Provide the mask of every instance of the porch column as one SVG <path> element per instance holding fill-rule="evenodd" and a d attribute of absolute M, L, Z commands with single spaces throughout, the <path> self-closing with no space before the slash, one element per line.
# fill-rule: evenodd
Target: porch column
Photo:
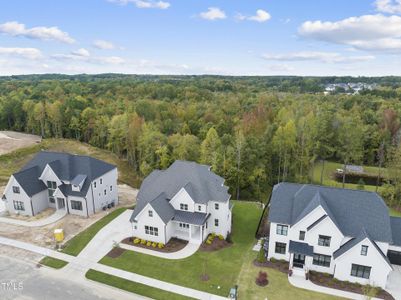
<path fill-rule="evenodd" d="M 294 268 L 293 267 L 293 255 L 295 254 L 291 253 L 290 252 L 289 266 L 290 269 Z"/>
<path fill-rule="evenodd" d="M 189 225 L 189 240 L 191 240 L 192 236 L 192 226 L 194 225 L 190 224 Z"/>
<path fill-rule="evenodd" d="M 200 239 L 202 243 L 203 240 L 203 226 L 201 225 L 199 226 L 200 230 Z"/>

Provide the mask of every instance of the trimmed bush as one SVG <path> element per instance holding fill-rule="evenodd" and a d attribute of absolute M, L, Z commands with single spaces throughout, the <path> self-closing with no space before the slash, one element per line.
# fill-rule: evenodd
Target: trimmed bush
<path fill-rule="evenodd" d="M 218 234 L 218 238 L 221 240 L 224 240 L 224 236 L 220 234 L 219 236 Z"/>
<path fill-rule="evenodd" d="M 157 244 L 156 242 L 153 242 L 152 245 L 153 248 L 156 248 Z"/>
<path fill-rule="evenodd" d="M 206 239 L 206 244 L 210 245 L 211 243 L 212 245 L 212 241 L 208 239 L 207 241 Z"/>
<path fill-rule="evenodd" d="M 151 240 L 150 242 L 149 240 L 146 244 L 146 246 L 150 247 L 152 244 Z"/>
<path fill-rule="evenodd" d="M 160 249 L 164 248 L 164 244 L 162 243 L 158 243 L 158 248 Z"/>
<path fill-rule="evenodd" d="M 146 244 L 146 240 L 143 239 L 143 241 L 142 239 L 140 243 L 143 245 L 144 245 Z"/>
<path fill-rule="evenodd" d="M 142 241 L 138 238 L 135 238 L 134 240 L 134 244 L 138 244 Z"/>
<path fill-rule="evenodd" d="M 255 282 L 256 282 L 257 285 L 262 286 L 266 286 L 268 284 L 267 273 L 265 272 L 259 271 L 258 277 L 257 277 Z"/>

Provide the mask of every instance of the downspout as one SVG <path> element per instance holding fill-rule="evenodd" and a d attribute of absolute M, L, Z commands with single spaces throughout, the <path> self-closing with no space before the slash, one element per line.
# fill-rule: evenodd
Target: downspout
<path fill-rule="evenodd" d="M 85 199 L 86 205 L 87 217 L 89 217 L 88 208 L 87 197 L 83 198 Z"/>
<path fill-rule="evenodd" d="M 90 187 L 91 185 L 91 189 L 93 204 L 93 211 L 95 215 L 95 203 L 94 199 L 93 186 L 92 187 L 93 183 L 92 181 L 91 183 Z"/>
<path fill-rule="evenodd" d="M 32 211 L 32 216 L 36 215 L 35 214 L 33 207 L 32 200 L 32 198 L 30 198 L 31 209 Z"/>

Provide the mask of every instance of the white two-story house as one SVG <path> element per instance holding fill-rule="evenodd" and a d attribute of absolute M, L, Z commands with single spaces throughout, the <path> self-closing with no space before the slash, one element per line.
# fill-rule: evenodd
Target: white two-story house
<path fill-rule="evenodd" d="M 146 177 L 141 186 L 137 198 L 137 204 L 131 217 L 134 237 L 165 244 L 173 237 L 196 243 L 200 243 L 205 240 L 209 233 L 215 233 L 226 237 L 231 231 L 231 215 L 230 197 L 228 189 L 224 184 L 224 179 L 212 172 L 208 166 L 186 161 L 175 161 L 167 170 L 156 170 Z"/>
<path fill-rule="evenodd" d="M 33 216 L 49 207 L 65 211 L 67 213 L 85 216 L 93 214 L 106 207 L 118 204 L 117 181 L 118 174 L 116 166 L 94 158 L 86 156 L 74 155 L 65 153 L 41 151 L 18 172 L 13 174 L 10 178 L 4 192 L 2 198 L 9 213 Z"/>
<path fill-rule="evenodd" d="M 303 184 L 279 183 L 273 189 L 270 204 L 268 217 L 270 224 L 268 259 L 274 258 L 288 261 L 290 269 L 295 273 L 302 274 L 310 270 L 332 274 L 336 278 L 340 280 L 372 285 L 385 288 L 389 273 L 393 270 L 392 263 L 401 264 L 401 219 L 390 217 L 388 208 L 381 197 L 373 192 L 319 186 Z"/>

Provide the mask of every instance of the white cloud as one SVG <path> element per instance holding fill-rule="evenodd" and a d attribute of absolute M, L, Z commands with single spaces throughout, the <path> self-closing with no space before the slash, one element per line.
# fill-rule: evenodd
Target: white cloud
<path fill-rule="evenodd" d="M 376 57 L 370 55 L 358 56 L 344 56 L 339 53 L 333 52 L 304 51 L 302 52 L 295 52 L 283 54 L 265 54 L 261 56 L 265 59 L 272 61 L 320 61 L 326 63 L 348 63 L 363 62 L 372 60 Z"/>
<path fill-rule="evenodd" d="M 0 47 L 0 55 L 14 56 L 29 59 L 35 60 L 40 58 L 43 56 L 42 55 L 41 51 L 35 48 L 14 48 Z"/>
<path fill-rule="evenodd" d="M 376 0 L 375 5 L 377 10 L 381 12 L 390 13 L 394 14 L 395 13 L 397 14 L 401 14 L 401 0 Z"/>
<path fill-rule="evenodd" d="M 96 40 L 93 42 L 93 46 L 99 49 L 108 50 L 116 48 L 114 47 L 116 46 L 112 43 L 108 41 L 102 40 Z"/>
<path fill-rule="evenodd" d="M 271 15 L 266 11 L 261 9 L 259 9 L 255 12 L 257 13 L 253 16 L 248 16 L 241 14 L 240 13 L 236 15 L 236 19 L 240 21 L 246 20 L 260 22 L 260 23 L 265 22 L 271 19 Z"/>
<path fill-rule="evenodd" d="M 75 40 L 69 36 L 70 35 L 66 32 L 61 31 L 58 27 L 38 27 L 26 28 L 24 24 L 13 21 L 14 22 L 7 22 L 0 25 L 0 33 L 8 34 L 12 36 L 21 36 L 33 39 L 46 40 L 54 40 L 70 44 L 75 42 Z"/>
<path fill-rule="evenodd" d="M 294 70 L 294 68 L 286 64 L 276 64 L 278 65 L 273 65 L 269 66 L 269 68 L 271 71 L 280 72 L 289 72 Z"/>
<path fill-rule="evenodd" d="M 298 31 L 301 36 L 312 39 L 339 44 L 348 45 L 360 50 L 395 51 L 401 51 L 401 17 L 397 16 L 386 16 L 379 14 L 375 15 L 366 15 L 358 17 L 352 17 L 335 22 L 309 21 L 303 23 Z"/>
<path fill-rule="evenodd" d="M 168 2 L 162 1 L 158 1 L 138 0 L 109 0 L 109 2 L 112 2 L 117 3 L 122 5 L 126 5 L 129 3 L 133 3 L 136 7 L 141 8 L 148 8 L 163 9 L 167 9 L 172 5 Z"/>
<path fill-rule="evenodd" d="M 81 48 L 77 50 L 71 52 L 72 54 L 73 55 L 85 57 L 89 57 L 90 55 L 89 51 L 83 48 Z"/>
<path fill-rule="evenodd" d="M 66 60 L 79 61 L 94 64 L 104 64 L 117 65 L 122 64 L 126 61 L 122 58 L 117 56 L 92 56 L 89 51 L 83 48 L 73 51 L 68 54 L 57 54 L 51 55 L 51 59 L 52 58 L 56 60 Z"/>
<path fill-rule="evenodd" d="M 204 19 L 211 20 L 227 19 L 225 18 L 227 17 L 224 11 L 217 7 L 209 7 L 207 11 L 205 12 L 200 13 L 199 16 Z"/>

